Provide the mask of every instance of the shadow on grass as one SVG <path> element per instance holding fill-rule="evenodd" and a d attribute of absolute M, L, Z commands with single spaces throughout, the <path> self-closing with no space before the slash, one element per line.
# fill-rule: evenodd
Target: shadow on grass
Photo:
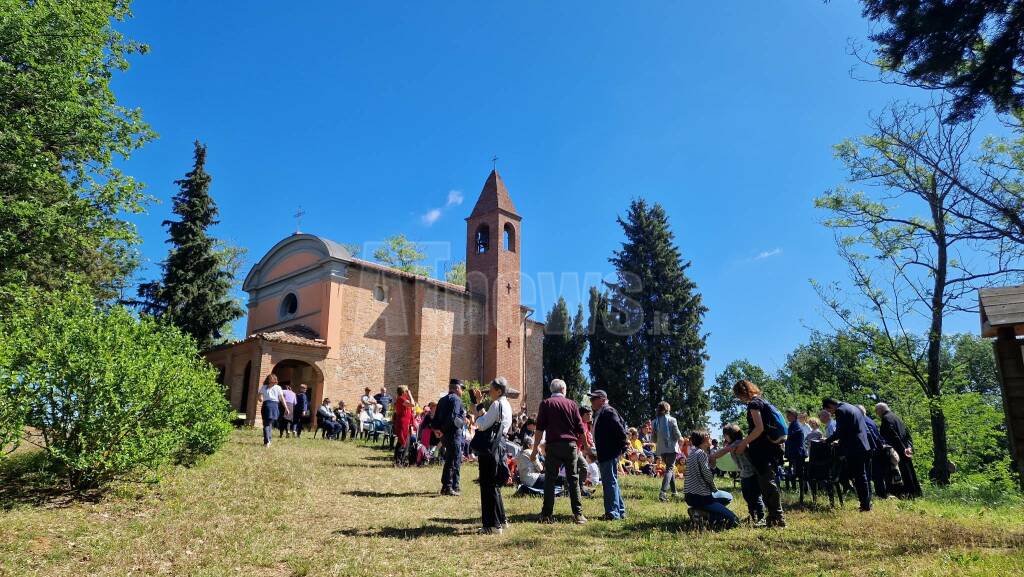
<path fill-rule="evenodd" d="M 53 508 L 62 508 L 83 502 L 96 502 L 102 499 L 103 490 L 83 491 L 71 490 L 54 472 L 48 464 L 42 451 L 35 451 L 10 457 L 0 468 L 0 510 L 8 511 L 18 506 L 27 506 Z"/>
<path fill-rule="evenodd" d="M 387 527 L 372 529 L 363 529 L 353 528 L 336 530 L 332 534 L 347 537 L 388 538 L 406 540 L 441 536 L 448 537 L 469 534 L 473 531 L 463 530 L 450 526 L 427 525 L 419 527 Z"/>
<path fill-rule="evenodd" d="M 402 492 L 372 491 L 362 490 L 353 490 L 342 493 L 343 494 L 356 497 L 379 497 L 383 498 L 400 497 L 439 497 L 439 493 L 421 491 L 419 492 L 414 491 Z"/>
<path fill-rule="evenodd" d="M 368 463 L 364 462 L 354 463 L 330 463 L 329 466 L 344 468 L 366 469 L 370 468 L 381 469 L 391 469 L 395 468 L 391 465 L 383 463 Z"/>

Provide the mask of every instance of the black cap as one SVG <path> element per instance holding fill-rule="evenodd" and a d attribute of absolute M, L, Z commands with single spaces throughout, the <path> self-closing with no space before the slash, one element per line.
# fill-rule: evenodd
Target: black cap
<path fill-rule="evenodd" d="M 464 383 L 459 379 L 450 379 L 449 384 L 450 387 L 455 386 L 457 386 L 456 385 L 461 387 Z"/>
<path fill-rule="evenodd" d="M 595 390 L 588 393 L 588 397 L 592 399 L 599 398 L 607 400 L 608 398 L 607 393 L 603 390 Z"/>

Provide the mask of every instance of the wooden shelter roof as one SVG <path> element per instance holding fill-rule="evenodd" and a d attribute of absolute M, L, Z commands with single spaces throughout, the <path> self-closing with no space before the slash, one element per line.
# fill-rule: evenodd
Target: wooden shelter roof
<path fill-rule="evenodd" d="M 1024 285 L 1012 287 L 984 288 L 979 290 L 979 294 L 981 322 L 982 337 L 996 337 L 999 328 L 1006 327 L 1014 327 L 1017 335 L 1024 335 Z"/>

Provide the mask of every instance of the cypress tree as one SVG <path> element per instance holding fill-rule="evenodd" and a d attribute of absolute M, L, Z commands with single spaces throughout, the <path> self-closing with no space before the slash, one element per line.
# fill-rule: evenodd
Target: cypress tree
<path fill-rule="evenodd" d="M 205 170 L 206 146 L 196 140 L 194 154 L 194 167 L 184 178 L 174 182 L 180 189 L 174 200 L 173 212 L 181 218 L 162 222 L 169 230 L 169 241 L 172 246 L 166 261 L 162 265 L 162 280 L 144 284 L 138 289 L 143 301 L 143 312 L 159 317 L 195 338 L 201 351 L 210 347 L 229 323 L 241 317 L 244 312 L 236 300 L 229 295 L 234 282 L 233 266 L 238 255 L 237 249 L 222 246 L 217 240 L 207 234 L 207 230 L 218 222 L 216 218 L 218 210 L 208 191 L 212 178 Z"/>
<path fill-rule="evenodd" d="M 624 396 L 619 408 L 635 425 L 653 416 L 658 402 L 664 400 L 670 402 L 682 428 L 692 428 L 705 423 L 709 402 L 703 387 L 704 364 L 706 360 L 706 335 L 701 332 L 702 319 L 707 311 L 696 285 L 685 273 L 691 263 L 684 260 L 675 244 L 666 213 L 658 203 L 650 206 L 641 198 L 632 202 L 626 218 L 617 220 L 627 236 L 621 250 L 615 252 L 610 261 L 616 268 L 617 281 L 609 285 L 609 310 L 614 312 L 612 328 L 622 336 L 622 356 L 625 367 L 617 377 L 624 379 L 617 385 L 634 389 Z"/>
<path fill-rule="evenodd" d="M 563 379 L 567 386 L 567 397 L 579 401 L 590 388 L 582 369 L 583 355 L 587 345 L 582 307 L 578 309 L 575 319 L 571 321 L 565 299 L 560 297 L 558 301 L 547 315 L 545 326 L 543 360 L 543 377 L 545 385 L 544 394 L 545 398 L 551 395 L 547 387 L 552 379 Z"/>

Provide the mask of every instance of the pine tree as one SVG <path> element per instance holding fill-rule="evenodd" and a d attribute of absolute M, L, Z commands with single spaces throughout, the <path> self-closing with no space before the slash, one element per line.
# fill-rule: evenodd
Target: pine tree
<path fill-rule="evenodd" d="M 567 384 L 567 397 L 579 401 L 590 388 L 582 369 L 583 356 L 587 343 L 582 308 L 579 308 L 575 319 L 571 321 L 565 299 L 560 297 L 556 304 L 547 315 L 545 326 L 543 360 L 543 378 L 545 385 L 544 397 L 551 395 L 546 385 L 553 379 L 562 379 Z"/>
<path fill-rule="evenodd" d="M 607 293 L 601 291 L 596 287 L 591 287 L 588 306 L 589 318 L 588 331 L 588 362 L 593 390 L 603 390 L 607 392 L 610 404 L 619 409 L 637 406 L 637 402 L 634 398 L 639 392 L 633 387 L 628 385 L 635 380 L 635 375 L 629 374 L 630 365 L 624 356 L 625 346 L 625 338 L 618 329 L 620 325 L 617 313 L 611 309 Z"/>
<path fill-rule="evenodd" d="M 244 312 L 236 300 L 229 295 L 233 285 L 238 251 L 209 236 L 206 231 L 218 222 L 216 218 L 218 211 L 209 191 L 212 178 L 205 170 L 206 146 L 195 141 L 194 166 L 184 179 L 174 181 L 180 190 L 174 198 L 173 211 L 181 220 L 167 220 L 162 223 L 169 229 L 169 241 L 172 246 L 167 259 L 162 265 L 163 273 L 162 280 L 141 285 L 139 292 L 144 301 L 143 312 L 157 316 L 195 338 L 201 351 L 211 346 L 232 321 L 241 317 Z"/>
<path fill-rule="evenodd" d="M 632 202 L 627 217 L 617 219 L 627 236 L 621 250 L 615 252 L 610 261 L 616 268 L 618 280 L 610 285 L 609 303 L 623 340 L 624 376 L 633 379 L 616 384 L 634 389 L 618 408 L 634 424 L 653 416 L 657 403 L 664 400 L 671 404 L 682 428 L 692 428 L 705 423 L 709 402 L 703 384 L 704 363 L 707 359 L 705 335 L 701 333 L 702 318 L 707 311 L 696 285 L 686 274 L 691 262 L 684 260 L 675 244 L 666 213 L 658 203 L 650 206 L 641 198 Z"/>

